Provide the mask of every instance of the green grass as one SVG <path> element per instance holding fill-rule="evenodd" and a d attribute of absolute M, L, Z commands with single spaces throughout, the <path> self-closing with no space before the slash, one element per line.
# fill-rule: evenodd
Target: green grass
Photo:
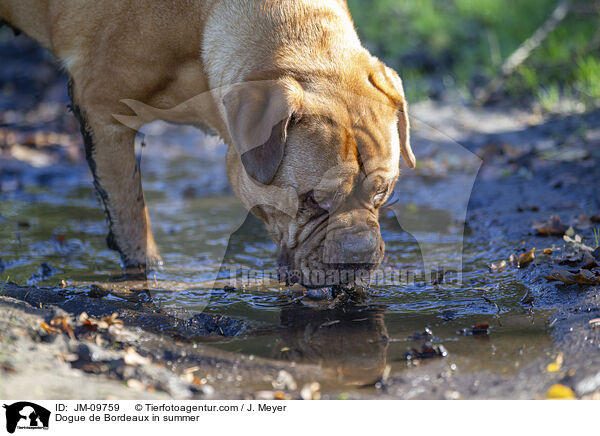
<path fill-rule="evenodd" d="M 595 241 L 595 248 L 599 248 L 600 246 L 600 229 L 596 228 L 593 229 Z"/>
<path fill-rule="evenodd" d="M 499 0 L 348 0 L 358 32 L 366 46 L 387 63 L 398 70 L 404 78 L 408 98 L 413 101 L 432 95 L 439 86 L 457 90 L 463 95 L 472 96 L 474 90 L 498 74 L 498 70 L 503 61 L 544 23 L 556 6 L 557 0 L 523 0 L 511 2 Z M 517 99 L 525 97 L 537 101 L 547 110 L 555 109 L 563 96 L 574 97 L 589 106 L 597 104 L 600 96 L 600 4 L 586 0 L 571 0 L 571 11 L 555 30 L 507 80 L 504 89 L 508 96 Z"/>

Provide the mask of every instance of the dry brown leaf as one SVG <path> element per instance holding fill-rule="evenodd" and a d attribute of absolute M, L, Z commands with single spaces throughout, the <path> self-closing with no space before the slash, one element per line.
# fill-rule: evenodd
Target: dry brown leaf
<path fill-rule="evenodd" d="M 275 400 L 287 400 L 291 398 L 290 396 L 281 391 L 276 391 L 273 396 Z"/>
<path fill-rule="evenodd" d="M 471 332 L 474 335 L 488 335 L 489 333 L 490 324 L 487 322 L 480 322 L 478 323 L 472 327 Z"/>
<path fill-rule="evenodd" d="M 531 263 L 535 258 L 535 253 L 536 249 L 532 248 L 531 250 L 527 252 L 520 255 L 518 261 L 518 267 L 521 268 L 525 267 Z"/>
<path fill-rule="evenodd" d="M 553 215 L 547 222 L 541 223 L 534 223 L 533 227 L 537 234 L 541 236 L 563 236 L 569 227 L 563 223 L 561 221 L 558 215 Z"/>
<path fill-rule="evenodd" d="M 73 330 L 66 318 L 63 318 L 62 323 L 61 325 L 63 330 L 67 333 L 71 340 L 75 340 L 75 335 Z"/>
<path fill-rule="evenodd" d="M 60 334 L 61 332 L 62 331 L 58 329 L 51 326 L 45 322 L 41 322 L 40 324 L 41 328 L 45 330 L 47 333 L 52 334 Z"/>
<path fill-rule="evenodd" d="M 102 318 L 103 323 L 104 322 L 108 325 L 123 325 L 123 321 L 119 319 L 118 318 L 118 313 L 114 313 L 110 316 L 109 316 Z"/>
<path fill-rule="evenodd" d="M 70 337 L 70 339 L 75 340 L 75 337 L 74 332 L 66 317 L 57 315 L 51 320 L 50 325 L 54 327 L 58 327 Z"/>
<path fill-rule="evenodd" d="M 545 277 L 547 280 L 554 281 L 559 281 L 568 284 L 595 285 L 600 285 L 600 277 L 597 276 L 592 272 L 588 270 L 582 269 L 577 273 L 573 273 L 567 270 L 556 270 L 552 271 L 550 275 Z"/>

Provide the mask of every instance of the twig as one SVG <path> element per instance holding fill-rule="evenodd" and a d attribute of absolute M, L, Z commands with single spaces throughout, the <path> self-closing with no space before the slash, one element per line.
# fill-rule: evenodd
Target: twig
<path fill-rule="evenodd" d="M 569 0 L 559 0 L 558 4 L 551 15 L 542 26 L 537 29 L 533 35 L 529 38 L 514 52 L 507 58 L 501 67 L 499 76 L 490 81 L 487 86 L 477 93 L 475 100 L 475 105 L 484 105 L 491 97 L 495 93 L 500 89 L 503 84 L 505 79 L 515 71 L 530 55 L 536 48 L 540 46 L 550 33 L 554 31 L 560 22 L 567 16 L 569 9 Z"/>

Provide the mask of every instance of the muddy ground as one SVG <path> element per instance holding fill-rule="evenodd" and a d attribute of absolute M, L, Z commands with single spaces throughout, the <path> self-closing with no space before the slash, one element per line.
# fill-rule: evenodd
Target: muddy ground
<path fill-rule="evenodd" d="M 437 141 L 426 132 L 437 131 L 483 160 L 469 202 L 465 227 L 471 241 L 502 254 L 496 260 L 508 262 L 504 268 L 527 286 L 520 302 L 523 321 L 544 329 L 552 339 L 545 352 L 521 364 L 516 351 L 514 369 L 507 373 L 482 369 L 463 369 L 452 362 L 452 346 L 446 358 L 409 354 L 402 370 L 378 368 L 381 375 L 364 386 L 340 383 L 335 366 L 279 360 L 218 349 L 210 344 L 222 337 L 261 337 L 265 332 L 235 317 L 181 310 L 176 312 L 156 305 L 140 283 L 132 291 L 122 284 L 123 298 L 111 298 L 101 282 L 84 293 L 72 293 L 63 286 L 39 287 L 0 281 L 0 398 L 216 398 L 300 398 L 431 399 L 546 398 L 551 385 L 560 384 L 570 388 L 576 398 L 600 398 L 600 320 L 600 258 L 593 232 L 600 214 L 600 110 L 563 114 L 540 114 L 536 110 L 505 106 L 482 109 L 467 107 L 454 100 L 413 104 L 411 111 L 415 119 L 414 143 L 421 162 L 419 177 L 407 175 L 405 186 L 419 185 L 420 194 L 435 196 L 426 186 L 451 171 L 460 172 L 461 161 L 442 160 L 429 146 Z M 0 54 L 5 62 L 0 69 L 3 91 L 0 101 L 0 171 L 32 175 L 39 166 L 58 164 L 80 170 L 84 166 L 77 125 L 66 109 L 65 79 L 48 56 L 24 39 L 2 44 Z M 383 333 L 377 343 L 369 339 L 370 352 L 384 352 L 391 338 L 375 325 L 372 330 Z M 551 236 L 541 236 L 533 224 L 547 222 L 552 215 L 558 215 L 562 223 L 537 227 Z M 480 338 L 493 350 L 495 331 L 484 328 Z M 14 190 L 12 177 L 0 178 L 4 191 Z M 422 349 L 420 341 L 406 338 L 406 348 Z M 481 286 L 494 287 L 493 272 Z M 58 137 L 39 135 L 49 127 Z M 535 259 L 527 259 L 526 252 L 536 247 Z M 0 225 L 18 225 L 0 216 Z M 428 324 L 415 326 L 415 333 L 424 332 Z M 0 257 L 0 278 L 6 278 Z M 539 317 L 538 308 L 543 306 L 545 317 Z M 419 127 L 419 122 L 431 128 L 427 131 Z M 515 254 L 512 265 L 508 255 Z"/>

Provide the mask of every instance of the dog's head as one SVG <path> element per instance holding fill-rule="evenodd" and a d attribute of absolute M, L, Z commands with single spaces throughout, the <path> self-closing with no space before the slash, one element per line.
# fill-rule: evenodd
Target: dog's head
<path fill-rule="evenodd" d="M 399 161 L 401 155 L 409 167 L 414 167 L 415 159 L 410 146 L 407 108 L 401 81 L 397 74 L 376 59 L 360 59 L 341 74 L 312 76 L 308 80 L 286 75 L 272 81 L 258 81 L 239 84 L 226 94 L 223 101 L 232 146 L 228 155 L 228 173 L 235 192 L 252 212 L 264 221 L 272 238 L 277 245 L 281 277 L 289 282 L 300 282 L 306 286 L 319 286 L 363 282 L 368 273 L 380 265 L 384 251 L 378 219 L 379 210 L 392 192 L 399 173 Z"/>

